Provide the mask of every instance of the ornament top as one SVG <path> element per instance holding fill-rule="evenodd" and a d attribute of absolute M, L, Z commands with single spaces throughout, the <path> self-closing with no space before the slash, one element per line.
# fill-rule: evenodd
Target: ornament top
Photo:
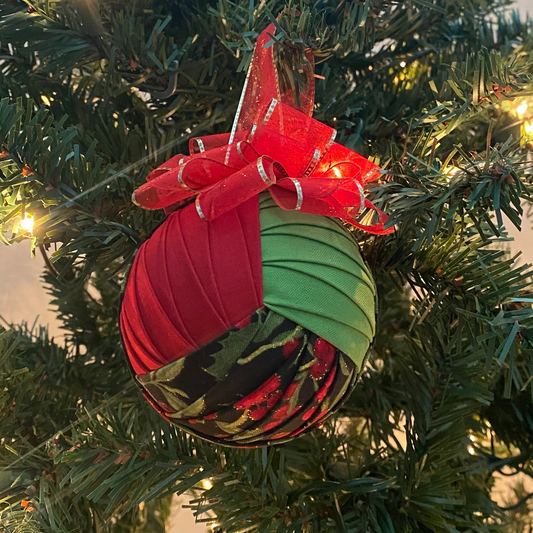
<path fill-rule="evenodd" d="M 311 118 L 314 99 L 313 55 L 309 50 L 305 53 L 307 61 L 302 71 L 306 79 L 305 91 L 296 96 L 294 92 L 282 90 L 275 67 L 274 48 L 270 41 L 275 28 L 272 23 L 259 36 L 231 133 L 190 139 L 190 156 L 177 155 L 150 173 L 145 184 L 135 191 L 133 201 L 143 208 L 172 210 L 189 198 L 195 198 L 196 210 L 199 217 L 207 221 L 211 221 L 265 190 L 269 191 L 276 204 L 283 209 L 339 218 L 364 231 L 376 234 L 392 233 L 393 229 L 386 226 L 387 216 L 364 196 L 364 184 L 380 177 L 381 171 L 374 163 L 334 141 L 336 133 L 334 129 Z"/>

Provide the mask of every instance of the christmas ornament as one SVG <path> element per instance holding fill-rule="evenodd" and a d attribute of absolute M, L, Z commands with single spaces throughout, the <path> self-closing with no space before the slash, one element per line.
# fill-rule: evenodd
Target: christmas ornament
<path fill-rule="evenodd" d="M 317 426 L 348 397 L 363 365 L 375 331 L 375 287 L 369 270 L 362 259 L 356 241 L 339 219 L 367 232 L 385 235 L 386 216 L 364 196 L 364 184 L 379 177 L 381 171 L 370 161 L 334 142 L 335 130 L 311 118 L 314 98 L 313 57 L 306 52 L 302 71 L 308 83 L 299 97 L 282 89 L 277 78 L 274 47 L 270 45 L 273 24 L 260 34 L 231 133 L 192 139 L 189 156 L 177 155 L 149 175 L 147 183 L 134 192 L 134 202 L 146 209 L 164 208 L 169 216 L 139 248 L 129 274 L 122 299 L 120 323 L 126 353 L 142 392 L 163 417 L 189 432 L 210 441 L 230 446 L 251 447 L 283 442 Z"/>

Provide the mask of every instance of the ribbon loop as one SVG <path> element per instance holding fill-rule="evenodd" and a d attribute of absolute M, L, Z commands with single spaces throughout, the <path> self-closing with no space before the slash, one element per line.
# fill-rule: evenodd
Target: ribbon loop
<path fill-rule="evenodd" d="M 280 91 L 273 59 L 273 46 L 265 47 L 275 29 L 271 24 L 259 36 L 252 62 L 231 133 L 226 133 L 190 139 L 190 156 L 177 155 L 149 174 L 147 183 L 135 191 L 133 198 L 135 203 L 147 209 L 170 208 L 191 197 L 196 197 L 196 208 L 199 216 L 208 221 L 220 216 L 267 188 L 280 208 L 339 218 L 366 232 L 378 234 L 392 233 L 393 228 L 385 228 L 387 216 L 364 196 L 364 185 L 379 178 L 382 173 L 374 163 L 334 141 L 336 133 L 334 129 L 311 118 L 314 95 L 313 61 L 310 52 L 306 55 L 308 63 L 304 68 L 308 88 L 297 106 L 294 94 Z"/>

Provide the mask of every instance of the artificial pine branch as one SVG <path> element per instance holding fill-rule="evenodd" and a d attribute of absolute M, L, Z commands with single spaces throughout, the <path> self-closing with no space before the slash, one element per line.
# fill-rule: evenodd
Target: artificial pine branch
<path fill-rule="evenodd" d="M 501 12 L 508 2 L 398 2 L 252 2 L 248 0 L 128 2 L 117 0 L 90 11 L 93 24 L 78 21 L 79 11 L 62 2 L 5 2 L 0 8 L 0 95 L 6 98 L 0 107 L 0 215 L 6 240 L 14 242 L 28 236 L 10 226 L 23 211 L 35 213 L 34 244 L 47 248 L 59 277 L 47 272 L 45 280 L 67 333 L 65 347 L 21 327 L 0 334 L 0 437 L 0 522 L 6 531 L 91 531 L 106 527 L 115 533 L 162 530 L 170 494 L 187 492 L 199 520 L 218 523 L 220 532 L 511 532 L 518 522 L 490 499 L 494 471 L 506 465 L 514 473 L 532 470 L 532 348 L 531 271 L 498 247 L 506 235 L 504 213 L 517 228 L 524 224 L 523 203 L 530 201 L 530 164 L 505 105 L 532 93 L 531 27 Z M 272 15 L 288 9 L 276 38 L 290 65 L 298 65 L 301 49 L 312 48 L 318 64 L 316 117 L 338 128 L 342 143 L 379 158 L 388 172 L 375 194 L 399 229 L 386 239 L 356 234 L 376 277 L 379 293 L 379 325 L 371 361 L 349 402 L 323 428 L 283 446 L 257 450 L 233 450 L 209 445 L 170 426 L 144 403 L 130 377 L 121 353 L 116 314 L 122 276 L 139 240 L 159 222 L 160 216 L 139 211 L 129 201 L 132 191 L 153 167 L 181 150 L 190 136 L 229 130 L 256 36 Z M 298 86 L 298 76 L 286 67 L 286 83 Z M 161 97 L 177 73 L 178 87 Z M 487 19 L 489 13 L 497 16 L 497 32 Z M 201 483 L 211 477 L 211 490 Z"/>

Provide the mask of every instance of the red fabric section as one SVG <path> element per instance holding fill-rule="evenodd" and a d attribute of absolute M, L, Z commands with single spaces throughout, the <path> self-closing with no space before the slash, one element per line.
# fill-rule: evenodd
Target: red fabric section
<path fill-rule="evenodd" d="M 178 359 L 212 341 L 233 326 L 246 319 L 263 304 L 260 234 L 258 198 L 254 197 L 211 222 L 206 222 L 199 217 L 194 204 L 174 212 L 167 219 L 139 249 L 130 272 L 123 299 L 120 320 L 124 342 L 134 371 L 138 374 L 157 369 Z"/>

